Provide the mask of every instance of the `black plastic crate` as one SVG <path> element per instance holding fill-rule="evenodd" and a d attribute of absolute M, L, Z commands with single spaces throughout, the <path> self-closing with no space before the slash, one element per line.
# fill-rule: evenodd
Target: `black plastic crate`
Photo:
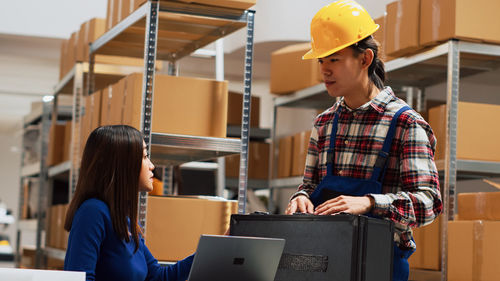
<path fill-rule="evenodd" d="M 275 279 L 277 281 L 300 281 L 309 280 L 320 281 L 324 280 L 347 281 L 379 281 L 392 280 L 393 241 L 393 223 L 385 220 L 356 215 L 344 214 L 329 216 L 301 215 L 273 215 L 251 214 L 249 215 L 231 215 L 231 221 L 230 234 L 238 236 L 254 236 L 286 239 L 285 247 Z"/>

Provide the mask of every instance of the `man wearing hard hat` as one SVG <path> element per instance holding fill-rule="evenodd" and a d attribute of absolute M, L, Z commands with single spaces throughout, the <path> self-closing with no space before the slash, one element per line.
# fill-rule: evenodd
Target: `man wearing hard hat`
<path fill-rule="evenodd" d="M 395 223 L 394 269 L 393 280 L 408 280 L 409 268 L 407 259 L 416 248 L 411 229 L 432 223 L 442 210 L 438 174 L 433 158 L 436 140 L 429 124 L 403 101 L 395 96 L 391 88 L 384 86 L 385 76 L 384 63 L 379 59 L 377 43 L 371 35 L 379 28 L 363 7 L 351 0 L 344 0 L 334 2 L 322 8 L 314 17 L 311 23 L 311 50 L 304 55 L 302 59 L 318 59 L 328 94 L 339 99 L 334 105 L 315 118 L 309 145 L 303 182 L 292 198 L 287 209 L 288 214 L 299 212 L 329 215 L 341 212 L 356 214 L 364 214 L 391 220 Z"/>

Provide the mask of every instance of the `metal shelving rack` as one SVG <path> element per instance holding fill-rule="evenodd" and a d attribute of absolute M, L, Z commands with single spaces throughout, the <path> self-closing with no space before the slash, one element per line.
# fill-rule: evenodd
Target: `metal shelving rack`
<path fill-rule="evenodd" d="M 459 82 L 461 78 L 491 71 L 500 68 L 500 46 L 480 43 L 474 43 L 455 40 L 450 40 L 437 46 L 415 55 L 392 60 L 385 64 L 389 79 L 386 84 L 396 89 L 407 88 L 407 97 L 411 99 L 414 88 L 423 96 L 417 98 L 417 106 L 420 107 L 425 96 L 425 88 L 443 82 L 447 83 L 447 117 L 448 122 L 446 158 L 435 162 L 441 177 L 445 180 L 442 188 L 444 210 L 441 222 L 442 256 L 441 271 L 413 270 L 409 278 L 423 278 L 427 280 L 446 280 L 447 272 L 447 230 L 448 220 L 453 219 L 456 207 L 456 183 L 458 179 L 482 178 L 488 176 L 500 176 L 500 162 L 477 161 L 457 159 L 456 155 L 458 106 L 459 96 Z M 310 108 L 325 108 L 332 104 L 332 100 L 328 95 L 323 85 L 317 85 L 286 96 L 275 98 L 273 141 L 275 137 L 276 108 L 280 106 Z M 271 181 L 271 193 L 275 188 L 297 186 L 302 182 L 301 176 L 296 178 L 276 179 Z"/>
<path fill-rule="evenodd" d="M 250 105 L 253 47 L 254 11 L 248 10 L 240 10 L 193 4 L 188 4 L 173 2 L 166 2 L 148 1 L 126 18 L 90 45 L 89 83 L 88 88 L 90 94 L 95 87 L 93 63 L 96 54 L 111 54 L 117 56 L 144 57 L 143 94 L 141 128 L 144 135 L 146 144 L 154 162 L 165 166 L 192 161 L 199 161 L 237 153 L 241 155 L 239 183 L 238 208 L 239 213 L 245 213 L 247 179 L 247 158 L 250 112 Z M 203 46 L 246 26 L 247 28 L 247 38 L 245 55 L 243 112 L 242 116 L 241 139 L 212 138 L 165 134 L 158 134 L 151 131 L 151 118 L 155 72 L 155 63 L 157 59 L 169 61 L 169 74 L 176 74 L 175 62 Z M 141 225 L 145 225 L 147 197 L 146 193 L 141 193 L 139 201 L 139 221 Z M 81 94 L 75 95 L 75 104 L 80 104 Z M 82 112 L 76 112 L 75 121 L 79 120 Z"/>
<path fill-rule="evenodd" d="M 18 266 L 20 262 L 20 248 L 22 233 L 25 231 L 36 232 L 35 245 L 36 250 L 35 259 L 35 267 L 40 267 L 43 260 L 43 232 L 45 221 L 45 213 L 46 209 L 43 203 L 47 201 L 47 182 L 48 168 L 46 164 L 46 160 L 48 151 L 48 139 L 51 122 L 50 117 L 53 111 L 53 104 L 49 101 L 43 101 L 42 107 L 32 112 L 25 117 L 23 121 L 23 129 L 32 124 L 40 124 L 40 137 L 39 144 L 40 157 L 39 162 L 24 166 L 21 163 L 21 169 L 19 214 L 21 214 L 24 203 L 24 179 L 29 178 L 38 178 L 39 185 L 38 187 L 37 218 L 18 221 L 16 252 L 16 262 Z M 69 117 L 70 109 L 67 107 L 62 107 L 60 111 L 56 116 L 55 121 L 59 117 Z M 24 150 L 21 157 L 24 158 Z"/>

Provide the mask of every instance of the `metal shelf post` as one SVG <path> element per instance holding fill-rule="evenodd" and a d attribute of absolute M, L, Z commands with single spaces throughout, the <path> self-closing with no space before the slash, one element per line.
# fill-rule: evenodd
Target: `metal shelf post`
<path fill-rule="evenodd" d="M 242 108 L 241 143 L 240 165 L 239 174 L 238 205 L 238 214 L 244 214 L 246 210 L 246 198 L 248 173 L 248 147 L 249 141 L 250 119 L 251 93 L 252 68 L 253 60 L 253 48 L 254 22 L 255 12 L 251 11 L 248 11 L 247 24 L 247 40 L 245 53 L 244 82 L 243 109 Z"/>
<path fill-rule="evenodd" d="M 144 140 L 148 151 L 148 156 L 151 152 L 151 128 L 153 104 L 154 81 L 155 76 L 156 49 L 158 30 L 158 23 L 159 3 L 148 1 L 147 4 L 146 29 L 144 49 L 144 60 L 145 66 L 143 78 L 142 99 L 142 104 L 141 129 L 144 136 Z M 139 207 L 138 213 L 139 222 L 145 234 L 146 216 L 147 192 L 141 192 L 139 196 Z"/>

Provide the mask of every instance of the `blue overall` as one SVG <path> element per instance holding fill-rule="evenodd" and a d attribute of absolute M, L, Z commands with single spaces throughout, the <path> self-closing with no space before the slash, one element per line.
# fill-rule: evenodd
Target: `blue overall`
<path fill-rule="evenodd" d="M 340 195 L 359 196 L 363 196 L 367 194 L 378 194 L 382 193 L 382 184 L 385 174 L 387 160 L 395 133 L 397 121 L 400 115 L 405 111 L 410 110 L 409 106 L 405 106 L 398 111 L 394 116 L 392 120 L 385 140 L 382 149 L 379 153 L 370 179 L 361 179 L 339 176 L 335 176 L 333 172 L 335 153 L 335 144 L 339 117 L 338 112 L 335 115 L 334 121 L 332 125 L 332 131 L 330 139 L 330 144 L 327 156 L 327 174 L 320 183 L 311 195 L 310 198 L 315 207 L 330 199 L 334 198 Z M 394 247 L 393 276 L 393 281 L 407 281 L 409 273 L 409 265 L 407 260 L 415 250 L 402 250 L 395 243 Z"/>

